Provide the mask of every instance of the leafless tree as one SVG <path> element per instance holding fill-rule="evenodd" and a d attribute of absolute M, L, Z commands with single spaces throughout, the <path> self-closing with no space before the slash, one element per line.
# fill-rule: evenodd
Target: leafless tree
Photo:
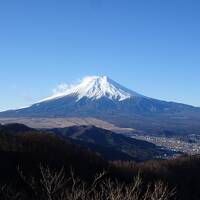
<path fill-rule="evenodd" d="M 170 189 L 167 185 L 160 181 L 145 186 L 142 181 L 140 175 L 136 176 L 132 184 L 128 184 L 122 183 L 116 180 L 114 181 L 106 177 L 107 172 L 103 172 L 95 176 L 93 182 L 89 184 L 85 182 L 76 176 L 73 170 L 71 170 L 70 177 L 66 177 L 65 173 L 63 168 L 58 172 L 51 170 L 47 167 L 40 167 L 41 178 L 37 179 L 33 177 L 27 178 L 23 174 L 21 170 L 19 170 L 20 176 L 25 183 L 30 186 L 36 196 L 32 200 L 168 200 L 175 196 L 175 189 Z M 25 200 L 22 198 L 20 198 L 20 193 L 16 193 L 15 195 L 10 195 L 14 193 L 7 192 L 6 194 L 9 200 Z M 2 190 L 5 190 L 5 186 Z"/>

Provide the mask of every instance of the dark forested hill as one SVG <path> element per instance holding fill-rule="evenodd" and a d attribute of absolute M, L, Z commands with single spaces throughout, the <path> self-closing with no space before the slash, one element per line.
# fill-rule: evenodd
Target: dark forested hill
<path fill-rule="evenodd" d="M 5 140 L 0 148 L 7 148 L 12 146 L 13 149 L 17 148 L 21 148 L 23 143 L 23 148 L 27 148 L 25 151 L 32 147 L 37 148 L 33 145 L 37 145 L 38 142 L 52 142 L 51 146 L 52 145 L 57 145 L 56 141 L 60 140 L 61 141 L 71 145 L 80 146 L 85 149 L 88 149 L 98 154 L 107 160 L 129 160 L 142 161 L 146 160 L 164 158 L 167 156 L 171 156 L 174 152 L 169 151 L 155 145 L 151 143 L 145 141 L 134 139 L 103 129 L 92 126 L 77 126 L 65 128 L 45 130 L 39 130 L 33 129 L 21 124 L 9 124 L 0 126 L 0 135 L 9 138 L 9 142 L 13 141 L 12 144 L 2 145 L 7 142 Z M 30 148 L 29 145 L 24 146 L 28 141 L 30 144 Z M 30 142 L 36 140 L 36 142 Z"/>
<path fill-rule="evenodd" d="M 54 170 L 63 169 L 66 175 L 73 169 L 75 173 L 84 182 L 90 182 L 95 176 L 95 174 L 106 170 L 106 176 L 112 180 L 118 180 L 118 184 L 120 183 L 127 184 L 132 182 L 134 177 L 139 173 L 143 180 L 144 186 L 157 181 L 160 180 L 171 188 L 176 187 L 176 197 L 171 199 L 190 200 L 198 200 L 200 197 L 200 185 L 199 181 L 200 173 L 200 160 L 199 156 L 177 158 L 177 159 L 161 161 L 161 160 L 136 163 L 132 161 L 116 161 L 111 163 L 105 160 L 93 151 L 87 150 L 76 144 L 72 143 L 74 140 L 82 142 L 82 138 L 90 144 L 96 145 L 95 142 L 99 138 L 99 144 L 104 143 L 104 144 L 114 146 L 114 142 L 121 141 L 121 144 L 125 144 L 122 138 L 113 138 L 104 134 L 113 134 L 111 133 L 106 133 L 102 130 L 95 130 L 95 127 L 73 127 L 69 129 L 53 130 L 61 134 L 58 138 L 58 136 L 42 131 L 34 130 L 19 124 L 12 125 L 0 126 L 0 198 L 4 200 L 1 195 L 5 193 L 3 185 L 10 185 L 14 191 L 26 191 L 27 197 L 22 199 L 31 199 L 32 195 L 23 179 L 19 174 L 18 168 L 23 171 L 23 173 L 28 179 L 30 182 L 32 176 L 39 177 L 39 165 L 46 166 Z M 67 139 L 63 140 L 61 135 L 71 137 Z M 137 141 L 135 146 L 143 144 L 141 141 Z M 96 133 L 93 135 L 94 129 Z M 6 190 L 7 194 L 11 194 Z"/>
<path fill-rule="evenodd" d="M 109 160 L 130 160 L 141 161 L 153 159 L 162 158 L 173 155 L 174 152 L 169 151 L 155 145 L 149 142 L 144 141 L 135 139 L 118 134 L 114 133 L 110 131 L 92 126 L 72 126 L 74 127 L 63 128 L 51 129 L 50 131 L 59 136 L 63 138 L 72 139 L 76 143 L 95 151 L 99 152 L 103 157 Z"/>
<path fill-rule="evenodd" d="M 59 168 L 66 165 L 66 170 L 70 170 L 71 167 L 79 172 L 83 176 L 88 177 L 88 174 L 95 173 L 100 169 L 107 167 L 107 162 L 100 156 L 95 153 L 85 149 L 75 144 L 68 140 L 63 140 L 54 135 L 44 132 L 31 129 L 23 125 L 17 124 L 10 125 L 1 126 L 0 131 L 0 182 L 4 179 L 8 181 L 12 179 L 14 181 L 17 174 L 17 167 L 20 166 L 26 171 L 34 171 L 41 164 L 50 166 L 54 168 Z"/>

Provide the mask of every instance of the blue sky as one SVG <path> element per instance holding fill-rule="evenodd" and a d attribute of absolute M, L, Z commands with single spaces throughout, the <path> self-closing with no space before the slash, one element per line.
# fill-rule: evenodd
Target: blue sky
<path fill-rule="evenodd" d="M 160 99 L 185 103 L 200 106 L 200 24 L 200 0 L 194 0 L 72 0 L 0 0 L 0 7 L 0 110 L 8 109 L 28 105 L 47 96 L 51 95 L 52 91 L 58 84 L 74 82 L 87 75 L 106 75 L 129 88 L 148 96 Z"/>

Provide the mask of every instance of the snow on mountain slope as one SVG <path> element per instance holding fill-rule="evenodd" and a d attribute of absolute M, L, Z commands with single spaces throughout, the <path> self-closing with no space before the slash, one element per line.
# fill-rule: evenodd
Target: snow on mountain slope
<path fill-rule="evenodd" d="M 93 100 L 103 98 L 101 97 L 106 97 L 112 100 L 122 101 L 129 98 L 139 96 L 143 96 L 126 88 L 117 83 L 109 78 L 105 76 L 89 76 L 84 78 L 83 79 L 79 84 L 72 86 L 68 88 L 64 91 L 60 93 L 55 94 L 52 96 L 42 100 L 41 102 L 47 101 L 64 97 L 65 96 L 72 95 L 77 96 L 77 101 L 78 101 L 84 97 L 85 97 L 89 98 Z"/>

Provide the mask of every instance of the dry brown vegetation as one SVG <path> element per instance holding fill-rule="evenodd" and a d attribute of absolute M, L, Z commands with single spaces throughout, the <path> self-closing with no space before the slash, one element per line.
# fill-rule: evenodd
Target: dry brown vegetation
<path fill-rule="evenodd" d="M 142 180 L 139 175 L 136 176 L 131 184 L 127 184 L 112 180 L 106 177 L 106 172 L 103 172 L 95 176 L 92 182 L 89 184 L 85 182 L 79 178 L 75 176 L 73 170 L 71 170 L 70 176 L 66 176 L 64 170 L 56 171 L 51 170 L 47 167 L 45 168 L 40 166 L 40 178 L 32 177 L 28 177 L 24 176 L 22 171 L 18 169 L 19 175 L 23 181 L 28 191 L 19 191 L 17 192 L 13 191 L 11 187 L 7 186 L 1 187 L 1 193 L 3 200 L 28 200 L 26 199 L 35 200 L 168 200 L 175 196 L 175 189 L 173 188 L 170 189 L 167 185 L 160 181 L 146 185 L 143 184 Z"/>

